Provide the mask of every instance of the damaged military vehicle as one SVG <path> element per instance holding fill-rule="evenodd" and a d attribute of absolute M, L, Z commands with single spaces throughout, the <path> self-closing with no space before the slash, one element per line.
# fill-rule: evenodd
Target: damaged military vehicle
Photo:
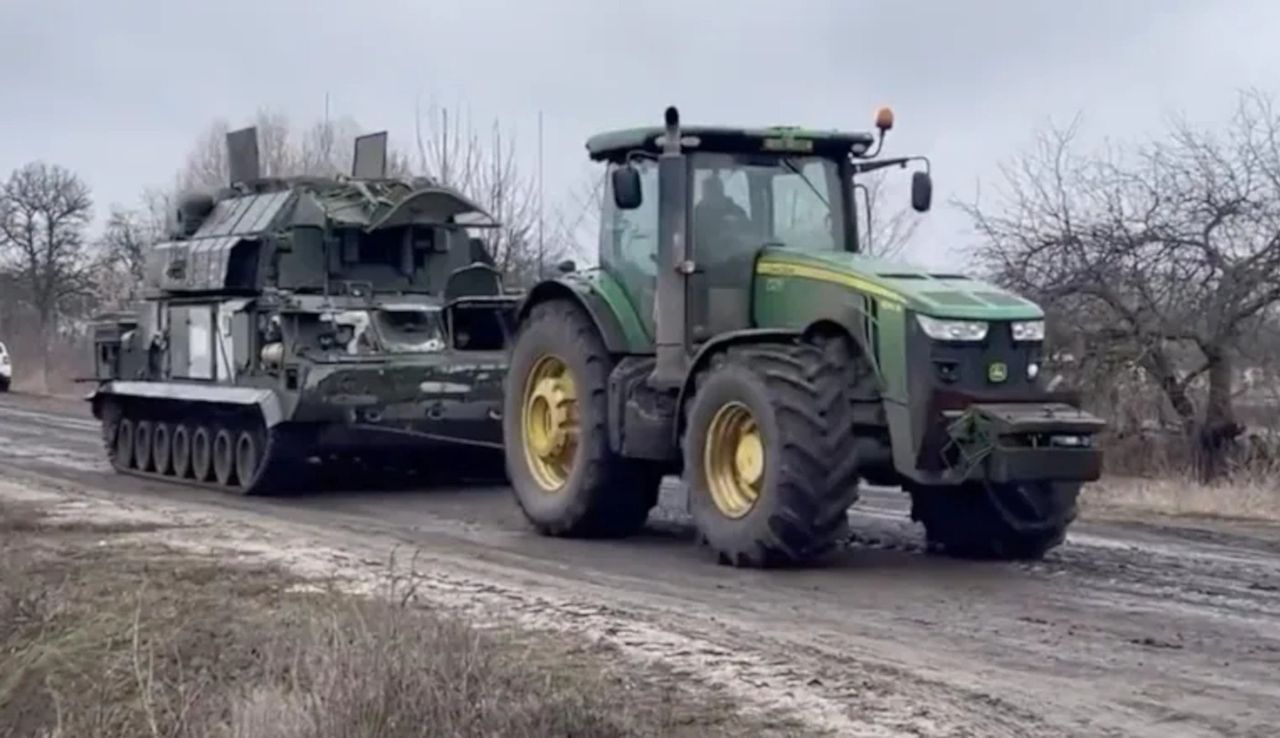
<path fill-rule="evenodd" d="M 188 192 L 175 205 L 168 240 L 150 250 L 142 306 L 134 313 L 102 316 L 95 327 L 95 390 L 89 399 L 103 430 L 108 457 L 117 471 L 247 494 L 277 493 L 295 486 L 317 469 L 348 471 L 356 461 L 381 470 L 389 463 L 458 473 L 470 468 L 501 474 L 501 384 L 506 368 L 505 352 L 519 295 L 509 291 L 477 233 L 500 224 L 458 192 L 426 179 L 404 180 L 388 177 L 385 132 L 357 139 L 351 177 L 262 177 L 256 129 L 248 128 L 227 135 L 230 184 L 216 193 Z"/>

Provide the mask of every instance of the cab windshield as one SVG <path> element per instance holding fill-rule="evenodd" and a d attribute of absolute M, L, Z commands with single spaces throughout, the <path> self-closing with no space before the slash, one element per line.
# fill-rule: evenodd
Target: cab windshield
<path fill-rule="evenodd" d="M 700 249 L 732 249 L 737 246 L 754 250 L 765 244 L 772 244 L 803 251 L 828 252 L 845 250 L 840 170 L 838 163 L 831 159 L 803 155 L 793 156 L 706 153 L 693 155 L 693 222 L 694 238 Z"/>

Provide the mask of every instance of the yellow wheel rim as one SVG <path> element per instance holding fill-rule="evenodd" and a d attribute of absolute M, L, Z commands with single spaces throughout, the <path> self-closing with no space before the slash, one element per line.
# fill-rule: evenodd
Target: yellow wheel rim
<path fill-rule="evenodd" d="M 720 512 L 730 518 L 741 518 L 750 511 L 758 499 L 764 482 L 765 466 L 765 454 L 763 440 L 753 415 L 746 405 L 735 401 L 726 404 L 719 409 L 712 419 L 705 438 L 703 456 L 704 471 L 713 502 Z"/>
<path fill-rule="evenodd" d="M 522 405 L 522 440 L 525 456 L 534 480 L 545 492 L 555 492 L 564 486 L 570 475 L 578 443 L 578 423 L 576 386 L 565 362 L 554 356 L 544 356 L 535 363 L 526 380 Z"/>

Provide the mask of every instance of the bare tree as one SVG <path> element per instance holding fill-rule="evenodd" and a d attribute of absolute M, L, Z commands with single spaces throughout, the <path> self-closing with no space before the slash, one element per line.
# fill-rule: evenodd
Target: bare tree
<path fill-rule="evenodd" d="M 584 168 L 555 211 L 554 220 L 550 228 L 551 237 L 557 244 L 561 258 L 572 258 L 591 263 L 596 260 L 601 224 L 600 219 L 605 191 L 605 172 L 593 165 Z"/>
<path fill-rule="evenodd" d="M 886 258 L 900 255 L 913 237 L 921 221 L 920 215 L 906 204 L 906 195 L 890 184 L 894 172 L 890 170 L 880 170 L 861 176 L 858 180 L 859 190 L 865 194 L 867 210 L 858 209 L 863 218 L 859 225 L 859 240 L 863 253 L 872 256 Z"/>
<path fill-rule="evenodd" d="M 1197 440 L 1201 473 L 1206 479 L 1219 475 L 1224 451 L 1243 430 L 1236 420 L 1233 403 L 1234 361 L 1269 309 L 1280 301 L 1280 123 L 1269 97 L 1259 92 L 1241 93 L 1234 117 L 1223 131 L 1202 130 L 1179 118 L 1172 121 L 1166 138 L 1128 149 L 1109 148 L 1089 156 L 1076 153 L 1074 145 L 1079 122 L 1041 134 L 1033 149 L 1003 169 L 1003 185 L 994 208 L 975 203 L 966 207 L 984 241 L 977 254 L 1003 283 L 1038 297 L 1073 326 L 1081 342 L 1110 357 L 1142 369 L 1161 390 L 1187 433 Z M 1199 404 L 1192 388 L 1206 377 L 1206 395 Z"/>
<path fill-rule="evenodd" d="M 562 230 L 546 226 L 556 222 L 540 212 L 537 182 L 520 164 L 516 136 L 495 120 L 483 135 L 465 115 L 459 115 L 444 107 L 433 105 L 424 113 L 420 108 L 415 122 L 416 162 L 418 173 L 457 190 L 477 203 L 502 224 L 501 228 L 482 232 L 481 237 L 499 269 L 515 284 L 527 284 L 537 278 L 540 272 L 570 251 Z"/>
<path fill-rule="evenodd" d="M 474 192 L 484 167 L 485 153 L 479 134 L 473 126 L 467 113 L 462 114 L 432 102 L 425 111 L 419 106 L 415 111 L 416 171 L 427 174 L 443 184 L 466 193 Z"/>
<path fill-rule="evenodd" d="M 350 117 L 325 118 L 304 129 L 296 129 L 285 115 L 263 108 L 255 116 L 251 124 L 257 128 L 260 162 L 263 176 L 332 176 L 349 173 L 355 138 L 361 134 L 360 126 Z M 225 138 L 231 127 L 226 120 L 219 119 L 212 122 L 199 136 L 177 178 L 176 189 L 215 189 L 226 185 L 229 177 Z M 405 157 L 401 154 L 389 158 L 389 169 L 404 168 Z"/>
<path fill-rule="evenodd" d="M 229 170 L 225 139 L 230 128 L 225 120 L 214 120 L 200 136 L 187 157 L 185 164 L 178 174 L 174 190 L 213 189 L 225 186 L 229 177 Z"/>
<path fill-rule="evenodd" d="M 144 279 L 147 249 L 164 237 L 163 211 L 153 205 L 142 209 L 128 209 L 118 206 L 112 208 L 99 243 L 97 283 L 100 303 L 119 309 L 140 297 Z M 156 193 L 147 193 L 152 197 L 157 197 Z"/>
<path fill-rule="evenodd" d="M 57 330 L 60 311 L 69 301 L 84 295 L 91 289 L 91 263 L 86 251 L 85 232 L 92 215 L 92 201 L 89 188 L 76 174 L 62 167 L 37 161 L 15 170 L 0 190 L 0 253 L 5 268 L 18 276 L 37 319 L 44 382 L 48 379 L 50 342 Z"/>

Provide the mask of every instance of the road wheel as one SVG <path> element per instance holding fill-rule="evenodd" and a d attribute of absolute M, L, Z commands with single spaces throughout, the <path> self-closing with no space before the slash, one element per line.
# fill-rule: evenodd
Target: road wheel
<path fill-rule="evenodd" d="M 241 490 L 247 492 L 256 480 L 262 457 L 263 446 L 257 434 L 250 431 L 246 430 L 240 432 L 236 438 L 234 454 L 234 468 L 237 485 Z"/>
<path fill-rule="evenodd" d="M 183 423 L 174 427 L 171 443 L 172 471 L 174 476 L 180 478 L 187 478 L 191 468 L 191 433 L 189 427 Z"/>
<path fill-rule="evenodd" d="M 171 427 L 168 423 L 157 422 L 152 429 L 152 461 L 156 472 L 163 475 L 168 475 L 172 467 L 171 460 Z"/>
<path fill-rule="evenodd" d="M 710 368 L 699 375 L 693 400 L 687 406 L 683 444 L 685 479 L 689 491 L 691 512 L 702 543 L 713 550 L 722 564 L 757 567 L 808 562 L 834 549 L 848 534 L 847 510 L 858 497 L 854 435 L 847 423 L 841 369 L 821 347 L 809 344 L 737 346 L 714 358 Z"/>
<path fill-rule="evenodd" d="M 516 499 L 525 516 L 544 534 L 560 536 L 604 537 L 626 536 L 642 528 L 657 498 L 663 470 L 655 463 L 631 460 L 613 454 L 608 445 L 607 381 L 613 362 L 590 319 L 575 305 L 564 300 L 536 304 L 516 340 L 505 386 L 503 422 L 506 467 Z"/>
<path fill-rule="evenodd" d="M 134 457 L 135 424 L 129 417 L 121 417 L 116 424 L 116 429 L 114 441 L 114 452 L 111 459 L 114 467 L 119 470 L 129 469 L 133 467 Z"/>
<path fill-rule="evenodd" d="M 1017 560 L 1039 560 L 1049 551 L 1063 543 L 1067 529 L 1078 513 L 1079 483 L 1048 483 L 992 484 L 974 482 L 952 487 L 912 488 L 912 518 L 924 525 L 929 551 L 962 558 Z"/>
<path fill-rule="evenodd" d="M 212 451 L 212 434 L 207 426 L 201 425 L 196 427 L 191 436 L 191 464 L 193 476 L 196 481 L 204 482 L 210 479 Z"/>
<path fill-rule="evenodd" d="M 139 471 L 151 471 L 152 447 L 152 434 L 153 422 L 148 420 L 138 420 L 135 425 L 135 439 L 134 443 L 135 465 Z"/>
<path fill-rule="evenodd" d="M 232 485 L 235 469 L 235 441 L 232 432 L 224 427 L 219 427 L 214 435 L 212 449 L 212 462 L 215 481 L 220 485 L 229 489 Z"/>

